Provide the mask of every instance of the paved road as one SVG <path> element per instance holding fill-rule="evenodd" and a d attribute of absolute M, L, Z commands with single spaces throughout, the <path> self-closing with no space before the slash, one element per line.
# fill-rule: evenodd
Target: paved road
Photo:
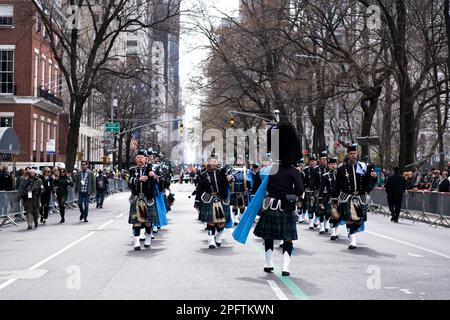
<path fill-rule="evenodd" d="M 79 213 L 75 210 L 69 211 L 66 224 L 60 226 L 58 217 L 52 216 L 47 225 L 28 232 L 25 224 L 7 227 L 0 231 L 0 299 L 138 299 L 213 300 L 344 299 L 450 299 L 450 230 L 441 228 L 435 229 L 423 224 L 413 224 L 407 221 L 394 225 L 382 216 L 369 216 L 367 231 L 359 237 L 359 249 L 348 251 L 345 230 L 341 229 L 341 239 L 336 242 L 330 241 L 328 236 L 320 236 L 317 231 L 308 231 L 306 225 L 298 225 L 299 236 L 292 259 L 290 279 L 281 277 L 279 267 L 282 261 L 281 249 L 277 249 L 274 258 L 278 268 L 276 274 L 268 275 L 263 272 L 264 257 L 262 241 L 251 235 L 246 246 L 234 242 L 228 229 L 222 248 L 208 250 L 204 225 L 197 221 L 192 199 L 187 198 L 193 188 L 187 184 L 173 188 L 177 199 L 172 212 L 168 216 L 170 224 L 158 233 L 150 250 L 134 252 L 131 242 L 131 228 L 127 223 L 127 193 L 117 194 L 107 199 L 103 209 L 91 209 L 88 224 L 78 222 Z"/>

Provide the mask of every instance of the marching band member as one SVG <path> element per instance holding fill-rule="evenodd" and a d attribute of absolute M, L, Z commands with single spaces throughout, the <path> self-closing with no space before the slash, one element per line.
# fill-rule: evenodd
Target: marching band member
<path fill-rule="evenodd" d="M 307 221 L 307 208 L 306 204 L 305 197 L 302 197 L 297 204 L 297 209 L 298 221 L 301 225 L 302 224 Z M 304 160 L 303 158 L 298 161 L 297 162 L 295 166 L 300 173 L 302 178 L 302 181 L 305 181 L 305 174 L 303 170 L 304 164 Z"/>
<path fill-rule="evenodd" d="M 328 162 L 328 167 L 329 171 L 322 176 L 321 185 L 319 193 L 319 199 L 321 199 L 320 208 L 323 213 L 324 211 L 324 220 L 327 221 L 329 220 L 331 224 L 331 237 L 330 239 L 334 241 L 338 239 L 337 229 L 340 223 L 339 215 L 337 210 L 332 210 L 331 199 L 333 190 L 335 189 L 336 180 L 337 158 L 331 158 Z M 320 235 L 326 233 L 321 229 Z"/>
<path fill-rule="evenodd" d="M 315 206 L 316 200 L 314 192 L 314 187 L 316 184 L 317 178 L 314 169 L 317 163 L 317 158 L 313 153 L 309 160 L 308 165 L 303 169 L 304 175 L 304 180 L 305 194 L 304 203 L 306 204 L 305 208 L 307 213 L 308 213 L 309 227 L 310 230 L 314 230 L 317 226 L 314 222 L 315 216 L 314 211 L 315 213 Z"/>
<path fill-rule="evenodd" d="M 346 220 L 350 242 L 349 249 L 353 250 L 357 248 L 356 233 L 364 231 L 364 224 L 367 220 L 366 199 L 366 194 L 372 190 L 377 181 L 377 175 L 373 170 L 364 163 L 358 161 L 357 145 L 352 145 L 348 147 L 346 161 L 338 167 L 336 177 L 336 185 L 333 194 L 332 204 L 335 209 L 339 208 L 341 214 Z"/>
<path fill-rule="evenodd" d="M 234 221 L 234 225 L 238 225 L 242 215 L 248 205 L 248 195 L 247 193 L 250 188 L 250 183 L 247 179 L 247 169 L 244 165 L 242 158 L 238 158 L 236 163 L 231 172 L 232 178 L 230 182 L 230 202 L 233 212 L 232 219 L 238 219 Z"/>
<path fill-rule="evenodd" d="M 207 162 L 206 169 L 200 176 L 196 194 L 196 207 L 200 208 L 201 212 L 205 217 L 207 222 L 208 238 L 208 245 L 211 250 L 221 246 L 222 240 L 222 236 L 227 220 L 231 219 L 230 214 L 228 198 L 228 185 L 231 179 L 231 176 L 226 176 L 226 167 L 220 169 L 220 164 L 216 155 L 211 155 Z"/>
<path fill-rule="evenodd" d="M 262 207 L 261 216 L 254 230 L 254 234 L 258 237 L 264 239 L 265 249 L 265 262 L 264 271 L 268 273 L 274 271 L 273 260 L 274 240 L 283 240 L 283 259 L 282 276 L 290 276 L 289 266 L 293 248 L 293 241 L 298 239 L 296 224 L 297 220 L 296 213 L 296 203 L 303 193 L 303 185 L 300 173 L 293 165 L 301 155 L 300 144 L 295 128 L 291 124 L 285 123 L 279 123 L 268 132 L 272 135 L 278 130 L 280 160 L 273 164 L 268 175 L 260 189 L 265 186 L 265 190 L 259 190 L 255 199 L 262 195 L 265 196 Z"/>
<path fill-rule="evenodd" d="M 314 168 L 314 173 L 317 178 L 316 181 L 316 185 L 314 186 L 316 198 L 317 199 L 316 206 L 315 211 L 316 209 L 316 219 L 317 219 L 316 223 L 320 225 L 319 234 L 323 234 L 329 230 L 329 223 L 326 217 L 325 207 L 321 205 L 323 204 L 323 200 L 320 194 L 320 188 L 322 184 L 323 177 L 328 171 L 328 155 L 326 151 L 322 151 L 320 155 L 319 161 L 319 165 Z"/>
<path fill-rule="evenodd" d="M 134 249 L 137 251 L 141 250 L 140 240 L 141 228 L 144 227 L 146 232 L 146 236 L 144 244 L 144 248 L 150 248 L 151 242 L 152 224 L 156 222 L 156 210 L 154 198 L 155 173 L 147 167 L 147 151 L 141 148 L 135 158 L 136 166 L 129 169 L 130 176 L 128 182 L 129 187 L 131 191 L 130 201 L 129 224 L 133 224 L 134 238 Z"/>

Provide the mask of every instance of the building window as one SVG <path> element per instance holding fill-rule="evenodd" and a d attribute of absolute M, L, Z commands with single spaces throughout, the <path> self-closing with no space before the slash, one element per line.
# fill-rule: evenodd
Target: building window
<path fill-rule="evenodd" d="M 35 53 L 34 58 L 34 97 L 38 97 L 38 85 L 39 61 L 39 54 Z"/>
<path fill-rule="evenodd" d="M 36 151 L 37 149 L 37 119 L 34 119 L 33 128 L 33 151 Z"/>
<path fill-rule="evenodd" d="M 49 67 L 48 74 L 48 90 L 51 94 L 52 90 L 52 62 L 50 59 L 49 62 L 48 69 Z"/>
<path fill-rule="evenodd" d="M 44 128 L 45 122 L 43 121 L 41 121 L 40 140 L 40 150 L 42 154 L 44 150 Z M 41 159 L 43 158 L 42 156 Z"/>
<path fill-rule="evenodd" d="M 0 26 L 5 26 L 9 27 L 13 26 L 13 15 L 14 9 L 13 5 L 6 5 L 2 4 L 1 6 L 0 4 Z"/>
<path fill-rule="evenodd" d="M 0 94 L 14 94 L 14 81 L 13 83 L 14 75 L 14 50 L 0 50 Z"/>
<path fill-rule="evenodd" d="M 46 59 L 44 58 L 42 58 L 42 72 L 41 85 L 41 89 L 44 90 L 45 90 L 45 76 L 46 72 L 45 74 L 46 66 Z"/>
<path fill-rule="evenodd" d="M 0 127 L 8 127 L 12 128 L 13 126 L 13 118 L 11 117 L 0 117 Z"/>
<path fill-rule="evenodd" d="M 55 64 L 54 75 L 54 94 L 56 95 L 58 92 L 58 69 L 56 65 Z"/>
<path fill-rule="evenodd" d="M 36 14 L 35 19 L 35 30 L 38 34 L 40 32 L 41 28 L 41 24 L 39 14 Z"/>
<path fill-rule="evenodd" d="M 127 42 L 127 46 L 130 47 L 136 47 L 138 45 L 137 40 L 130 40 L 128 41 Z"/>

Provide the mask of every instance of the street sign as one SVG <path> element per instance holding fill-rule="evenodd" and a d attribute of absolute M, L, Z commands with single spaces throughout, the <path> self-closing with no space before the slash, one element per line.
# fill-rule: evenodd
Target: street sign
<path fill-rule="evenodd" d="M 56 143 L 55 139 L 51 139 L 47 141 L 46 148 L 46 153 L 49 154 L 55 154 L 56 150 Z"/>
<path fill-rule="evenodd" d="M 117 149 L 108 149 L 107 152 L 109 153 L 113 153 L 117 151 Z"/>
<path fill-rule="evenodd" d="M 106 122 L 105 125 L 105 131 L 108 132 L 116 133 L 120 133 L 120 123 L 116 122 Z"/>

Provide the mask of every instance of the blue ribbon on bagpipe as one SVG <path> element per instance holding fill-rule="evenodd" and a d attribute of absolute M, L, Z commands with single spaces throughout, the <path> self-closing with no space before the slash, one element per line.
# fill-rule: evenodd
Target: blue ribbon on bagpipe
<path fill-rule="evenodd" d="M 166 205 L 165 207 L 164 193 L 160 192 L 157 184 L 154 187 L 155 199 L 155 203 L 158 219 L 156 226 L 161 227 L 165 226 L 168 224 L 166 214 L 167 214 Z"/>
<path fill-rule="evenodd" d="M 264 176 L 262 183 L 259 188 L 243 215 L 238 225 L 232 235 L 235 240 L 240 243 L 245 244 L 247 240 L 250 230 L 253 224 L 255 218 L 258 213 L 261 209 L 266 195 L 267 186 L 268 184 L 270 167 L 266 167 L 264 171 L 265 172 L 261 171 L 261 176 Z"/>

